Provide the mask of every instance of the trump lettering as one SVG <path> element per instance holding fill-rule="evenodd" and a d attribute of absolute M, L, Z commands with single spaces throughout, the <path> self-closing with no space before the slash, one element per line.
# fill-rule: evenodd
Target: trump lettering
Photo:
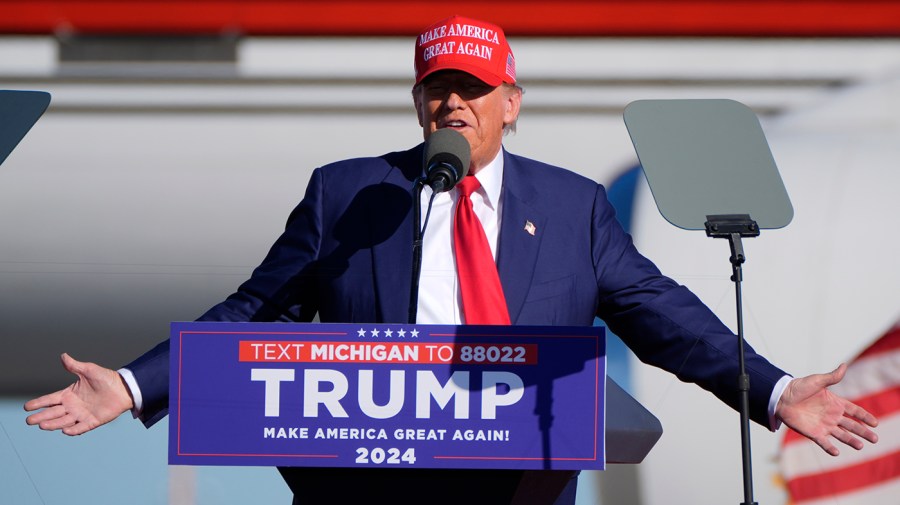
<path fill-rule="evenodd" d="M 455 371 L 443 385 L 431 370 L 417 370 L 414 377 L 415 395 L 412 407 L 407 407 L 406 382 L 411 374 L 407 374 L 405 370 L 390 370 L 387 386 L 378 384 L 383 392 L 385 388 L 389 393 L 387 402 L 382 405 L 377 404 L 374 399 L 376 387 L 373 370 L 361 369 L 352 375 L 336 369 L 306 369 L 302 371 L 302 387 L 293 387 L 297 372 L 293 369 L 271 368 L 252 368 L 250 376 L 251 381 L 262 383 L 264 394 L 264 417 L 280 417 L 282 392 L 302 394 L 302 418 L 313 418 L 326 414 L 334 418 L 348 418 L 349 414 L 344 406 L 351 387 L 351 380 L 355 380 L 358 407 L 363 414 L 374 419 L 388 419 L 398 415 L 405 409 L 414 408 L 415 418 L 424 419 L 431 418 L 432 403 L 442 410 L 453 402 L 454 419 L 470 419 L 471 376 L 469 371 Z M 480 419 L 497 419 L 498 409 L 516 404 L 524 396 L 524 383 L 517 374 L 503 371 L 484 371 L 475 376 L 480 378 Z"/>

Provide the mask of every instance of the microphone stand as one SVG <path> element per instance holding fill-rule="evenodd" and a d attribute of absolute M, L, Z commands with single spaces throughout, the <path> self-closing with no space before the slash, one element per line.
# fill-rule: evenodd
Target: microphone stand
<path fill-rule="evenodd" d="M 466 174 L 471 158 L 469 143 L 462 134 L 452 129 L 445 128 L 434 131 L 428 139 L 425 148 L 423 162 L 423 175 L 416 179 L 414 183 L 413 235 L 412 272 L 408 313 L 408 324 L 416 324 L 417 315 L 418 293 L 422 262 L 423 237 L 435 197 L 439 193 L 450 190 Z M 423 226 L 421 215 L 421 197 L 423 188 L 427 184 L 433 190 Z"/>
<path fill-rule="evenodd" d="M 421 226 L 421 195 L 426 182 L 425 177 L 418 177 L 414 183 L 414 189 L 415 197 L 413 200 L 413 240 L 412 263 L 412 276 L 411 280 L 408 313 L 408 324 L 415 324 L 417 317 L 417 309 L 419 284 L 422 262 L 422 251 L 424 231 Z"/>
<path fill-rule="evenodd" d="M 741 430 L 744 500 L 743 505 L 757 505 L 753 498 L 752 471 L 749 424 L 749 402 L 750 380 L 745 367 L 741 287 L 742 277 L 742 264 L 746 261 L 741 241 L 742 237 L 755 237 L 760 235 L 760 230 L 757 223 L 746 214 L 729 214 L 727 215 L 708 215 L 705 224 L 707 236 L 713 238 L 724 238 L 729 240 L 731 252 L 730 261 L 732 265 L 733 273 L 731 280 L 735 283 L 737 316 L 737 329 L 739 364 L 739 371 L 737 385 L 739 396 L 739 407 Z"/>

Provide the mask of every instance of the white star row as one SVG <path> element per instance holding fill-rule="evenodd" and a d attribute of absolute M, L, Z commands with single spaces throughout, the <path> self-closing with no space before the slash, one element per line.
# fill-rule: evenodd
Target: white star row
<path fill-rule="evenodd" d="M 367 336 L 367 333 L 372 337 L 378 337 L 381 335 L 381 331 L 377 329 L 373 329 L 367 332 L 366 329 L 361 328 L 357 331 L 358 337 L 363 338 Z M 390 329 L 385 329 L 383 333 L 385 338 L 394 338 L 395 332 Z M 406 330 L 402 328 L 395 333 L 398 338 L 406 338 L 407 334 Z M 409 332 L 410 338 L 418 338 L 419 334 L 418 329 L 414 329 Z"/>

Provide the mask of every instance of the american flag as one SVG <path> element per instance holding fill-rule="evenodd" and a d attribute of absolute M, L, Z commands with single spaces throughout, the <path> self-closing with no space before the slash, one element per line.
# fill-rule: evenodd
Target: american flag
<path fill-rule="evenodd" d="M 879 442 L 873 445 L 867 444 L 861 452 L 848 447 L 842 447 L 839 457 L 829 456 L 814 443 L 791 430 L 787 432 L 782 443 L 780 467 L 793 505 L 900 505 L 900 322 L 850 363 L 844 379 L 830 390 L 861 406 L 879 419 L 877 431 Z"/>

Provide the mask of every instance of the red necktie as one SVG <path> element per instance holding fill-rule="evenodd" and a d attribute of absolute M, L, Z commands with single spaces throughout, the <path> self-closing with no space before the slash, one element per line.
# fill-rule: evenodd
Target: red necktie
<path fill-rule="evenodd" d="M 453 236 L 457 269 L 462 297 L 464 323 L 469 324 L 509 325 L 510 321 L 506 303 L 496 266 L 482 224 L 474 212 L 470 195 L 481 186 L 479 182 L 474 176 L 467 176 L 456 185 L 459 191 Z"/>

